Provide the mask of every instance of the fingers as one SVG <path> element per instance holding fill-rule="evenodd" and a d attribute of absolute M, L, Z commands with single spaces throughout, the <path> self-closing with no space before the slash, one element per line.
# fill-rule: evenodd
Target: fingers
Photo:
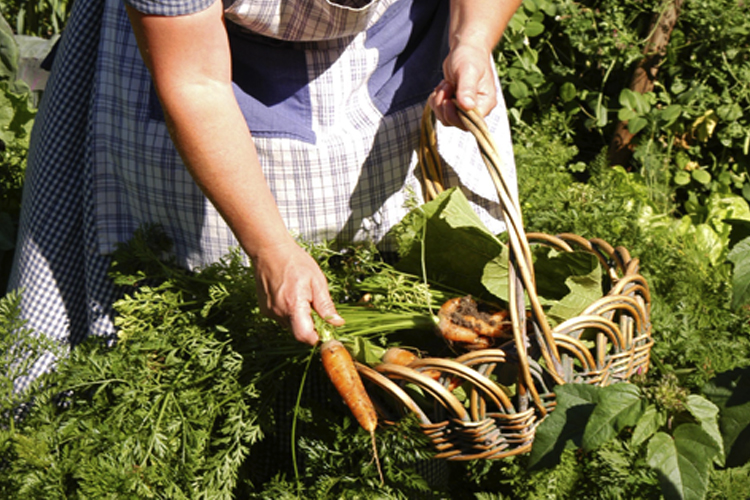
<path fill-rule="evenodd" d="M 309 305 L 303 303 L 290 315 L 288 320 L 289 326 L 296 340 L 305 344 L 314 345 L 318 342 L 319 338 L 314 326 Z"/>
<path fill-rule="evenodd" d="M 313 297 L 312 302 L 305 300 L 301 301 L 289 318 L 289 326 L 295 338 L 299 341 L 311 345 L 315 345 L 319 340 L 311 315 L 311 304 L 316 313 L 330 324 L 334 326 L 342 326 L 345 322 L 343 318 L 339 315 L 331 298 L 326 283 L 322 286 L 313 284 Z"/>
<path fill-rule="evenodd" d="M 444 79 L 436 88 L 428 99 L 428 102 L 434 112 L 436 119 L 445 125 L 459 127 L 457 128 L 465 129 L 460 119 L 455 105 L 453 99 L 455 92 L 454 86 Z"/>

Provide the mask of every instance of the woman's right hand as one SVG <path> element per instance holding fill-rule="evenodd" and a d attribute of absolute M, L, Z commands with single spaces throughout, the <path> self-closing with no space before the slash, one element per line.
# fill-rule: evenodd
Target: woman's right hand
<path fill-rule="evenodd" d="M 327 280 L 315 260 L 294 241 L 291 240 L 280 245 L 262 249 L 254 256 L 253 261 L 256 277 L 256 287 L 261 312 L 289 328 L 297 341 L 313 345 L 319 340 L 311 315 L 313 310 L 332 325 L 337 326 L 343 325 L 344 321 L 338 314 L 329 292 Z"/>

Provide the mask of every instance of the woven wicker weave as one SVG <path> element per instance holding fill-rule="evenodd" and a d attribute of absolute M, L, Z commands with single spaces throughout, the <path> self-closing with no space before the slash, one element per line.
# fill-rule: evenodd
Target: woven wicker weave
<path fill-rule="evenodd" d="M 428 358 L 417 360 L 406 367 L 387 363 L 372 368 L 358 364 L 358 368 L 384 420 L 395 420 L 406 412 L 415 415 L 437 451 L 437 457 L 454 460 L 498 459 L 529 451 L 533 442 L 536 426 L 555 406 L 554 386 L 566 383 L 588 383 L 602 386 L 628 380 L 634 374 L 647 372 L 652 341 L 649 315 L 650 297 L 647 282 L 638 272 L 638 260 L 631 257 L 625 247 L 614 248 L 600 239 L 588 240 L 573 234 L 550 235 L 524 232 L 519 208 L 503 176 L 500 156 L 481 116 L 474 112 L 460 112 L 464 125 L 474 136 L 497 189 L 508 231 L 510 254 L 509 305 L 513 338 L 501 346 L 475 351 L 453 358 Z M 598 258 L 611 283 L 609 290 L 579 315 L 551 328 L 536 293 L 531 244 L 548 245 L 560 251 L 586 250 Z M 420 158 L 426 199 L 432 199 L 444 190 L 431 110 L 427 106 L 422 123 Z M 428 376 L 438 371 L 441 377 Z"/>

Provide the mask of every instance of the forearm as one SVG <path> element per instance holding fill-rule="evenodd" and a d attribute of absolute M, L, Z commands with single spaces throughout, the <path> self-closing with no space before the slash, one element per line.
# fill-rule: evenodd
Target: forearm
<path fill-rule="evenodd" d="M 222 20 L 221 1 L 205 11 L 178 18 L 148 16 L 129 10 L 141 51 L 152 75 L 156 90 L 162 104 L 173 141 L 196 182 L 230 226 L 243 248 L 252 258 L 276 245 L 290 243 L 291 238 L 280 216 L 273 197 L 264 178 L 250 132 L 234 96 L 231 83 L 231 64 L 228 42 Z"/>
<path fill-rule="evenodd" d="M 291 243 L 291 238 L 278 211 L 274 198 L 264 178 L 255 148 L 244 118 L 237 105 L 230 87 L 210 89 L 188 87 L 179 92 L 174 92 L 164 102 L 172 137 L 194 179 L 231 228 L 246 252 L 254 259 L 263 251 L 270 251 L 274 246 Z"/>
<path fill-rule="evenodd" d="M 449 33 L 450 34 L 449 43 L 452 49 L 461 44 L 467 44 L 485 49 L 490 53 L 499 42 L 502 35 L 510 20 L 521 4 L 523 0 L 451 0 L 451 7 Z"/>

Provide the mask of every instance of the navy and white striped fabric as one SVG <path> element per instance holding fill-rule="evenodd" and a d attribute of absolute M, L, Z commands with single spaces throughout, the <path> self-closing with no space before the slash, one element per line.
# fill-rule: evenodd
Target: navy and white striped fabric
<path fill-rule="evenodd" d="M 235 94 L 252 131 L 264 173 L 290 231 L 308 241 L 369 239 L 382 242 L 389 229 L 403 217 L 407 204 L 422 197 L 416 157 L 419 122 L 427 96 L 441 78 L 441 63 L 446 51 L 447 0 L 264 0 L 225 1 L 228 23 L 232 47 Z M 18 245 L 11 287 L 24 289 L 22 309 L 32 328 L 73 346 L 87 335 L 113 336 L 110 305 L 117 293 L 107 280 L 108 254 L 144 223 L 160 223 L 173 240 L 178 261 L 190 269 L 213 262 L 238 245 L 228 227 L 193 182 L 171 142 L 147 71 L 140 57 L 122 0 L 77 0 L 63 36 L 33 132 Z M 450 185 L 461 185 L 481 218 L 493 232 L 504 231 L 491 181 L 470 133 L 438 125 L 438 142 Z M 134 8 L 162 15 L 180 15 L 208 7 L 206 0 L 127 0 Z M 509 128 L 502 103 L 486 118 L 501 148 L 510 180 L 515 178 Z M 318 22 L 304 23 L 298 14 L 305 10 Z M 37 369 L 44 370 L 52 360 L 43 359 Z"/>

